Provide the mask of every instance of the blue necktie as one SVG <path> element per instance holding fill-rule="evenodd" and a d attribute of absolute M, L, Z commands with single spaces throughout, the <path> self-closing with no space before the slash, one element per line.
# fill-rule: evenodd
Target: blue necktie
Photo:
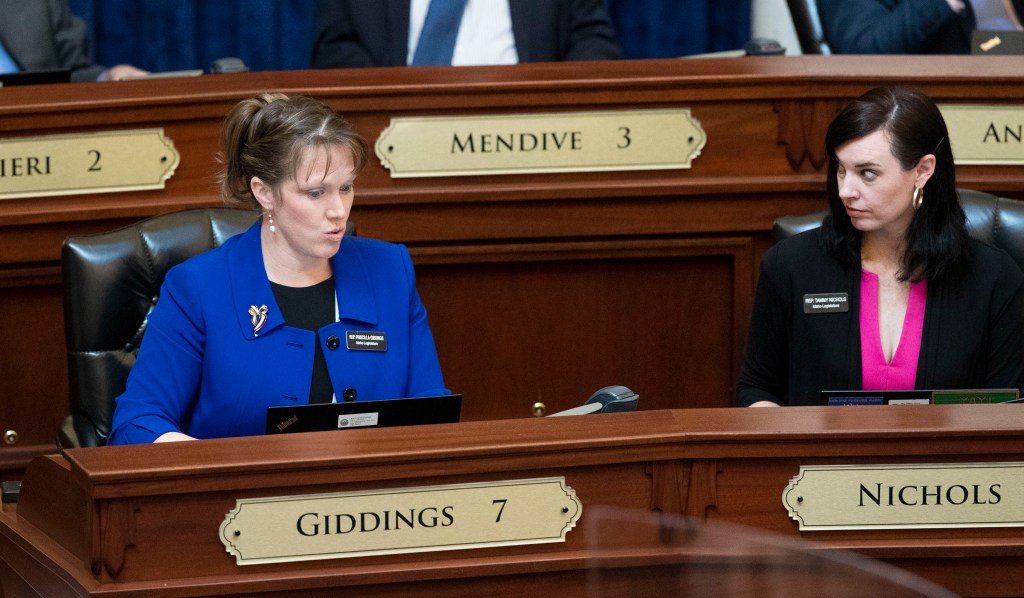
<path fill-rule="evenodd" d="M 20 69 L 6 50 L 1 42 L 0 45 L 0 74 L 15 73 L 20 72 Z"/>
<path fill-rule="evenodd" d="M 441 65 L 451 65 L 456 40 L 463 13 L 468 0 L 431 0 L 418 41 L 412 64 L 416 66 Z"/>

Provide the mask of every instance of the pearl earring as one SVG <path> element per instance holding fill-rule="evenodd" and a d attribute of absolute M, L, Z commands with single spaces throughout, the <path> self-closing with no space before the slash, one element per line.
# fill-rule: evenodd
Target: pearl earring
<path fill-rule="evenodd" d="M 268 219 L 269 229 L 272 234 L 277 232 L 276 231 L 276 227 L 273 220 L 272 214 L 273 213 L 268 211 L 267 215 Z"/>

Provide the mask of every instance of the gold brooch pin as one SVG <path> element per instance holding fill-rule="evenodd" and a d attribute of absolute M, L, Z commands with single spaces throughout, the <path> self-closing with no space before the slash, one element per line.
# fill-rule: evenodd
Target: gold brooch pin
<path fill-rule="evenodd" d="M 253 304 L 248 310 L 253 328 L 254 335 L 262 328 L 265 323 L 268 309 L 266 305 L 262 305 L 258 308 Z"/>

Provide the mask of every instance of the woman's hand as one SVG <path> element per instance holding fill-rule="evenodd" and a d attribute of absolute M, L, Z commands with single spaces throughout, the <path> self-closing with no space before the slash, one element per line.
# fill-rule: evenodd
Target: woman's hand
<path fill-rule="evenodd" d="M 170 442 L 191 441 L 196 439 L 194 438 L 179 432 L 167 432 L 158 437 L 153 443 Z"/>

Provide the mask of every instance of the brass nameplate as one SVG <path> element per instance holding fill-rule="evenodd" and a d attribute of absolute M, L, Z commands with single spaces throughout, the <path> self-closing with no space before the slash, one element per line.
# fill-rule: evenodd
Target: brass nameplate
<path fill-rule="evenodd" d="M 1024 164 L 1024 106 L 943 105 L 939 106 L 948 127 L 955 162 L 959 164 L 986 165 L 1003 165 Z"/>
<path fill-rule="evenodd" d="M 671 109 L 533 114 L 492 116 L 423 117 L 395 118 L 381 134 L 375 146 L 378 157 L 394 178 L 416 177 L 668 169 L 686 169 L 700 153 L 706 142 L 706 134 L 687 108 Z"/>
<path fill-rule="evenodd" d="M 562 477 L 297 496 L 239 499 L 220 527 L 220 539 L 239 565 L 270 563 L 543 543 L 562 542 L 581 516 L 582 504 Z"/>
<path fill-rule="evenodd" d="M 179 163 L 180 157 L 172 141 L 164 135 L 162 129 L 139 129 L 111 132 L 0 139 L 0 199 L 93 193 L 129 191 L 164 188 L 165 181 L 171 177 Z"/>
<path fill-rule="evenodd" d="M 803 466 L 783 492 L 781 501 L 802 531 L 937 528 L 1008 527 L 1024 526 L 1024 462 L 998 463 Z"/>

